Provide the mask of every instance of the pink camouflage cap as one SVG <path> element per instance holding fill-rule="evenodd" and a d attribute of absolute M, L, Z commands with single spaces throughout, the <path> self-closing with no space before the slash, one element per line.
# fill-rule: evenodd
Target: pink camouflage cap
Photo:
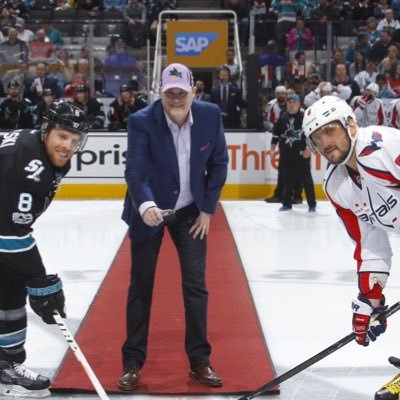
<path fill-rule="evenodd" d="M 184 64 L 174 63 L 169 65 L 163 70 L 161 80 L 161 91 L 164 92 L 169 89 L 174 88 L 182 89 L 187 92 L 191 92 L 193 85 L 193 79 L 191 71 Z"/>

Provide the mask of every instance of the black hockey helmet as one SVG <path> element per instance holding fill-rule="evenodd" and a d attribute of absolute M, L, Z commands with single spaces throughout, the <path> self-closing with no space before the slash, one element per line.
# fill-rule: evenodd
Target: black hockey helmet
<path fill-rule="evenodd" d="M 63 99 L 56 101 L 52 104 L 43 118 L 42 133 L 45 134 L 49 133 L 52 129 L 58 127 L 81 135 L 81 143 L 78 149 L 82 149 L 85 143 L 89 125 L 85 111 L 70 102 L 70 101 Z"/>
<path fill-rule="evenodd" d="M 89 93 L 90 91 L 89 85 L 88 85 L 85 83 L 80 83 L 74 87 L 74 92 L 77 93 L 82 92 L 87 93 L 85 92 Z"/>

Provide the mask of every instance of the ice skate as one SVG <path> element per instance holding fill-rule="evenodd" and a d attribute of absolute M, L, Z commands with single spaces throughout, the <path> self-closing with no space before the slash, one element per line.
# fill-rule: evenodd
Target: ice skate
<path fill-rule="evenodd" d="M 12 398 L 42 398 L 50 395 L 50 391 L 48 389 L 50 385 L 50 381 L 48 378 L 34 372 L 21 364 L 13 362 L 0 361 L 0 395 Z"/>
<path fill-rule="evenodd" d="M 375 400 L 398 400 L 400 397 L 400 373 L 391 380 L 382 386 L 375 394 Z M 400 369 L 400 359 L 394 357 L 390 357 L 389 360 L 390 363 Z"/>

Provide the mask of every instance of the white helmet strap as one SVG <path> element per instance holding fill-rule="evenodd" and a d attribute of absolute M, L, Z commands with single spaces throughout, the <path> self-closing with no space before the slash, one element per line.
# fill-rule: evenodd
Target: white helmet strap
<path fill-rule="evenodd" d="M 350 160 L 350 159 L 353 153 L 356 141 L 358 134 L 358 127 L 354 136 L 351 135 L 350 128 L 351 127 L 347 126 L 347 133 L 350 139 L 350 148 L 348 153 L 345 159 L 339 164 L 344 165 Z"/>

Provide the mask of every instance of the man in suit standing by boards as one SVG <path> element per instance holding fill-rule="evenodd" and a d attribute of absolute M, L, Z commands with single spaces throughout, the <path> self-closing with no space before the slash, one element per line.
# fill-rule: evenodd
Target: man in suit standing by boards
<path fill-rule="evenodd" d="M 207 339 L 207 307 L 208 293 L 205 280 L 206 256 L 206 240 L 210 227 L 211 215 L 215 212 L 222 188 L 227 176 L 228 155 L 219 106 L 206 102 L 193 100 L 196 92 L 191 71 L 183 64 L 170 64 L 162 72 L 160 93 L 161 98 L 150 106 L 131 115 L 128 120 L 128 146 L 125 175 L 128 187 L 122 218 L 128 223 L 131 242 L 131 277 L 127 305 L 127 337 L 122 348 L 123 371 L 118 383 L 119 388 L 124 391 L 134 391 L 140 384 L 141 370 L 146 359 L 152 291 L 158 255 L 166 226 L 178 252 L 181 266 L 183 294 L 185 307 L 185 348 L 190 364 L 189 376 L 205 386 L 221 387 L 224 383 L 210 365 L 211 346 Z"/>

